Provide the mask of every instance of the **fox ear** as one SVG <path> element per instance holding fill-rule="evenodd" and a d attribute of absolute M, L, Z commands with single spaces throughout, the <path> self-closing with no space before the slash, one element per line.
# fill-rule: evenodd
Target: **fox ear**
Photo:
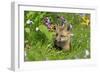
<path fill-rule="evenodd" d="M 67 31 L 71 31 L 72 29 L 72 25 L 71 24 L 67 26 Z"/>

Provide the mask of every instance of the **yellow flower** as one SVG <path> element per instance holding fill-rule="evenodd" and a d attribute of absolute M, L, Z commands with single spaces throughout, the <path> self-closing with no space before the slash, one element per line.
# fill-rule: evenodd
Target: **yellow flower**
<path fill-rule="evenodd" d="M 81 24 L 89 26 L 88 25 L 90 24 L 90 20 L 89 16 L 84 16 L 83 15 Z"/>

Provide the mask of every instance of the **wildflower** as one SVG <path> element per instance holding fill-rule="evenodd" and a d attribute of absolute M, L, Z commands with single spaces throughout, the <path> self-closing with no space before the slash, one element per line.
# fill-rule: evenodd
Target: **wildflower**
<path fill-rule="evenodd" d="M 86 55 L 89 55 L 89 51 L 87 50 L 85 51 Z"/>
<path fill-rule="evenodd" d="M 90 54 L 88 50 L 85 50 L 85 55 L 84 56 L 85 58 L 89 56 L 89 54 Z"/>
<path fill-rule="evenodd" d="M 24 55 L 26 58 L 27 54 L 26 51 L 24 51 Z"/>
<path fill-rule="evenodd" d="M 82 23 L 81 24 L 85 25 L 89 25 L 90 24 L 90 20 L 89 16 L 82 16 Z"/>
<path fill-rule="evenodd" d="M 72 36 L 74 36 L 74 34 L 69 34 Z"/>
<path fill-rule="evenodd" d="M 27 24 L 32 25 L 33 24 L 33 20 L 32 22 L 29 18 L 26 22 Z"/>
<path fill-rule="evenodd" d="M 51 31 L 55 30 L 55 25 L 52 24 L 49 17 L 46 17 L 44 20 L 44 22 L 47 27 L 49 31 Z"/>
<path fill-rule="evenodd" d="M 44 20 L 45 25 L 49 28 L 51 27 L 51 22 L 49 17 L 46 17 Z"/>
<path fill-rule="evenodd" d="M 36 27 L 36 31 L 39 31 L 39 29 L 40 28 Z"/>

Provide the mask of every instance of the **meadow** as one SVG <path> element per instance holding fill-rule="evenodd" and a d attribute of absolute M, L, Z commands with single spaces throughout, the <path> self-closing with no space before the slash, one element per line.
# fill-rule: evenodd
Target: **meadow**
<path fill-rule="evenodd" d="M 24 60 L 27 61 L 39 61 L 56 60 L 67 60 L 72 59 L 70 60 L 79 59 L 86 59 L 90 58 L 91 51 L 90 50 L 90 14 L 84 13 L 64 13 L 60 12 L 62 13 L 52 12 L 30 11 L 24 11 Z M 47 17 L 49 17 L 51 22 L 55 25 L 55 24 L 60 25 L 61 25 L 61 20 L 57 19 L 58 16 L 63 16 L 66 21 L 70 24 L 72 25 L 72 30 L 73 36 L 71 38 L 71 46 L 70 50 L 65 52 L 66 51 L 58 50 L 58 49 L 54 47 L 53 35 L 56 33 L 53 31 L 47 30 L 49 29 L 45 26 L 44 22 L 44 18 Z"/>

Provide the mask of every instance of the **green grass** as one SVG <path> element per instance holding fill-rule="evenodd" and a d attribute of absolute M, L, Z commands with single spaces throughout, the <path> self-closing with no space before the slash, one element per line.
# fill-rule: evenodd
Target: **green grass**
<path fill-rule="evenodd" d="M 71 39 L 71 48 L 68 52 L 67 50 L 66 52 L 61 50 L 61 51 L 56 49 L 56 48 L 53 47 L 53 34 L 56 32 L 52 32 L 48 31 L 47 27 L 42 23 L 41 22 L 41 19 L 36 22 L 36 24 L 33 24 L 31 28 L 29 25 L 25 24 L 24 28 L 28 28 L 28 32 L 27 30 L 24 31 L 25 37 L 24 37 L 25 39 L 23 40 L 28 40 L 28 44 L 27 42 L 28 45 L 31 44 L 30 47 L 30 48 L 25 47 L 26 56 L 25 57 L 25 61 L 38 61 L 53 60 L 60 60 L 75 59 L 83 59 L 90 58 L 90 55 L 89 55 L 86 57 L 84 57 L 86 49 L 87 50 L 90 52 L 90 26 L 88 25 L 89 26 L 84 25 L 80 25 L 82 24 L 78 22 L 80 21 L 76 21 L 77 17 L 77 16 L 73 18 L 73 21 L 71 17 L 76 14 L 65 14 L 67 15 L 66 18 L 70 17 L 69 18 L 70 23 L 72 23 L 73 27 L 72 32 L 74 35 Z M 25 23 L 28 18 L 27 16 L 28 14 L 28 12 L 24 13 L 26 14 Z M 44 15 L 42 16 L 45 16 L 49 14 L 50 13 L 43 13 Z M 39 29 L 39 31 L 35 31 L 35 28 L 38 27 Z M 38 21 L 39 22 L 40 22 L 38 25 L 36 25 Z M 33 14 L 35 14 L 34 12 Z M 61 15 L 60 13 L 59 15 Z M 64 13 L 63 15 L 65 15 Z M 31 13 L 32 15 L 32 12 Z M 38 17 L 39 19 L 39 16 Z"/>

